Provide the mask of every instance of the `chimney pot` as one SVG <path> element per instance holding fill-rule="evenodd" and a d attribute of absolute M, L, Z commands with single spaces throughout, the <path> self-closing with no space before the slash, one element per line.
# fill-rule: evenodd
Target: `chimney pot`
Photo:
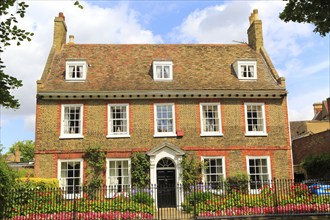
<path fill-rule="evenodd" d="M 65 21 L 65 17 L 63 13 L 63 12 L 59 12 L 59 17 L 62 17 Z"/>
<path fill-rule="evenodd" d="M 69 35 L 69 44 L 74 44 L 74 35 Z"/>

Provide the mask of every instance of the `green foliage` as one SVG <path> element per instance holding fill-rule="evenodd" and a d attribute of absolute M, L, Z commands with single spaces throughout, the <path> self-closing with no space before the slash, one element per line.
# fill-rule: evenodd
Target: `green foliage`
<path fill-rule="evenodd" d="M 85 154 L 85 158 L 87 163 L 86 176 L 87 174 L 87 184 L 86 184 L 88 188 L 87 194 L 92 198 L 94 198 L 97 194 L 94 192 L 102 186 L 103 180 L 102 176 L 105 170 L 104 168 L 105 164 L 106 155 L 104 151 L 103 153 L 100 147 L 90 147 L 86 150 Z"/>
<path fill-rule="evenodd" d="M 227 178 L 226 181 L 226 190 L 229 192 L 238 191 L 242 191 L 240 192 L 246 193 L 248 192 L 249 178 L 247 174 L 243 173 L 238 173 L 234 175 Z"/>
<path fill-rule="evenodd" d="M 0 204 L 5 204 L 8 202 L 8 198 L 10 194 L 11 190 L 15 184 L 15 174 L 5 162 L 5 161 L 1 156 L 0 158 Z M 4 205 L 0 205 L 0 219 L 2 219 L 2 216 Z"/>
<path fill-rule="evenodd" d="M 203 166 L 201 161 L 197 160 L 197 158 L 195 154 L 187 154 L 183 156 L 181 164 L 182 170 L 182 175 L 181 173 L 183 185 L 185 189 L 189 189 L 189 186 L 192 186 L 199 182 L 201 182 L 201 170 Z"/>
<path fill-rule="evenodd" d="M 32 168 L 19 168 L 17 169 L 13 168 L 13 171 L 16 173 L 17 177 L 21 178 L 29 176 L 30 177 L 34 177 L 34 169 Z"/>
<path fill-rule="evenodd" d="M 140 203 L 145 204 L 149 206 L 152 206 L 154 202 L 154 200 L 150 194 L 146 192 L 141 192 L 141 191 L 136 193 L 131 196 L 131 200 L 137 203 Z"/>
<path fill-rule="evenodd" d="M 324 154 L 314 155 L 310 155 L 303 159 L 302 164 L 302 166 L 306 171 L 309 178 L 313 178 L 318 179 L 322 178 L 326 179 L 330 178 L 330 153 L 322 153 Z"/>
<path fill-rule="evenodd" d="M 148 157 L 146 154 L 138 153 L 140 152 L 136 152 L 132 154 L 131 161 L 131 171 L 132 185 L 138 187 L 145 187 L 149 185 L 150 183 L 150 174 L 149 170 L 150 166 L 150 162 Z"/>
<path fill-rule="evenodd" d="M 34 141 L 30 140 L 25 140 L 27 141 L 19 141 L 14 143 L 9 149 L 9 153 L 11 153 L 15 155 L 17 148 L 20 152 L 21 160 L 21 162 L 26 162 L 33 161 L 34 157 L 34 151 L 35 145 Z"/>
<path fill-rule="evenodd" d="M 330 30 L 330 1 L 318 0 L 304 0 L 296 1 L 290 0 L 287 4 L 283 11 L 279 16 L 283 21 L 288 22 L 290 21 L 302 23 L 311 23 L 315 25 L 315 29 L 313 31 L 319 33 L 323 38 Z"/>

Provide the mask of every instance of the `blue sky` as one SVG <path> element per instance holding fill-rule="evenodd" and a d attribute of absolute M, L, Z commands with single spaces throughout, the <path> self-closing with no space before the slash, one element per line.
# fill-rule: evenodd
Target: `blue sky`
<path fill-rule="evenodd" d="M 320 102 L 330 96 L 329 85 L 329 34 L 324 38 L 313 32 L 313 24 L 285 23 L 278 18 L 279 13 L 283 10 L 286 3 L 282 1 L 142 1 L 81 1 L 84 9 L 80 10 L 70 1 L 51 0 L 47 1 L 26 1 L 31 7 L 29 7 L 25 18 L 19 22 L 20 27 L 35 33 L 32 42 L 25 42 L 19 47 L 14 46 L 8 47 L 2 55 L 6 65 L 6 72 L 18 78 L 23 80 L 24 86 L 13 93 L 20 99 L 21 109 L 15 110 L 1 109 L 1 132 L 0 141 L 4 148 L 4 152 L 17 141 L 34 140 L 35 116 L 36 80 L 40 79 L 52 43 L 54 18 L 60 12 L 64 13 L 68 30 L 68 35 L 75 35 L 75 43 L 210 43 L 232 44 L 236 41 L 248 41 L 246 32 L 249 25 L 248 18 L 254 8 L 259 9 L 259 17 L 263 23 L 264 46 L 272 60 L 279 74 L 286 77 L 289 103 L 289 117 L 291 121 L 302 120 L 309 120 L 313 118 L 313 103 Z"/>

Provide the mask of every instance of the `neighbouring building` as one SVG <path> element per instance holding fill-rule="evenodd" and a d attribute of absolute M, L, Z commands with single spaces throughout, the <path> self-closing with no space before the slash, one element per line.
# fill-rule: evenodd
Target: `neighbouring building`
<path fill-rule="evenodd" d="M 312 120 L 302 121 L 294 121 L 290 122 L 291 135 L 292 139 L 293 162 L 294 166 L 294 175 L 296 179 L 303 179 L 308 178 L 307 174 L 302 167 L 302 163 L 303 159 L 310 155 L 316 155 L 324 153 L 330 153 L 330 116 L 329 112 L 330 106 L 330 97 L 319 103 L 313 103 L 314 111 L 314 116 Z"/>
<path fill-rule="evenodd" d="M 287 92 L 284 78 L 279 76 L 263 46 L 262 23 L 258 18 L 258 11 L 254 10 L 250 17 L 250 26 L 247 31 L 248 43 L 236 44 L 76 44 L 72 35 L 67 43 L 67 28 L 64 15 L 60 13 L 55 19 L 53 44 L 41 79 L 37 83 L 35 173 L 36 177 L 59 178 L 61 187 L 65 187 L 68 193 L 72 192 L 73 184 L 82 185 L 85 179 L 86 162 L 83 155 L 89 146 L 100 146 L 106 153 L 104 184 L 115 187 L 120 191 L 124 185 L 131 185 L 131 156 L 133 152 L 143 152 L 150 157 L 150 174 L 151 184 L 162 184 L 165 180 L 174 184 L 181 184 L 181 162 L 184 155 L 193 151 L 201 161 L 208 162 L 203 172 L 203 182 L 210 183 L 242 172 L 247 174 L 254 183 L 250 185 L 251 192 L 263 186 L 259 180 L 284 179 L 293 178 L 291 146 L 287 105 Z"/>

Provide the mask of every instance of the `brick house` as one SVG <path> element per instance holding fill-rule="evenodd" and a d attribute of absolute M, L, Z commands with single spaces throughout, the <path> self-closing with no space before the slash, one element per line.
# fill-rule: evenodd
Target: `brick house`
<path fill-rule="evenodd" d="M 287 106 L 287 94 L 284 78 L 278 75 L 263 46 L 262 23 L 258 18 L 258 11 L 254 10 L 250 17 L 250 26 L 247 32 L 249 44 L 75 44 L 73 37 L 66 43 L 67 29 L 64 16 L 61 12 L 54 20 L 54 35 L 53 44 L 41 79 L 37 83 L 35 176 L 60 179 L 60 186 L 70 188 L 73 184 L 82 185 L 85 178 L 86 161 L 83 160 L 85 150 L 90 146 L 101 146 L 107 156 L 105 167 L 104 182 L 107 186 L 115 186 L 120 190 L 122 185 L 130 185 L 130 158 L 133 152 L 144 152 L 150 157 L 150 178 L 152 184 L 159 184 L 165 179 L 175 184 L 181 184 L 181 159 L 188 152 L 194 152 L 201 161 L 208 162 L 203 174 L 203 181 L 207 183 L 239 173 L 247 173 L 252 180 L 269 180 L 273 178 L 293 178 L 291 150 Z M 249 188 L 255 191 L 261 184 L 255 184 Z"/>

